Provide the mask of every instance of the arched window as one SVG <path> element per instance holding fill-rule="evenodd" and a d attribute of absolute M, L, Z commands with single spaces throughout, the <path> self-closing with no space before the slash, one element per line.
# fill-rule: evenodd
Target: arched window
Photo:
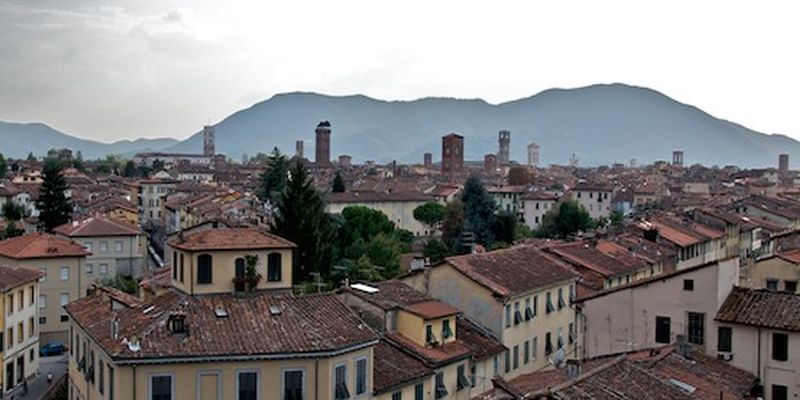
<path fill-rule="evenodd" d="M 203 254 L 198 256 L 198 263 L 197 284 L 208 284 L 212 283 L 212 256 L 209 254 Z"/>
<path fill-rule="evenodd" d="M 270 253 L 268 256 L 268 263 L 267 280 L 271 282 L 277 282 L 282 280 L 282 257 L 280 253 Z"/>

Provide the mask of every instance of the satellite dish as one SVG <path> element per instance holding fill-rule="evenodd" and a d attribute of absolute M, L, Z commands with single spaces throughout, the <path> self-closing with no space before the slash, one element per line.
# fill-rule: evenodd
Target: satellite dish
<path fill-rule="evenodd" d="M 550 363 L 555 367 L 560 367 L 564 362 L 566 358 L 566 354 L 564 348 L 562 347 L 555 352 L 553 356 L 550 360 Z"/>

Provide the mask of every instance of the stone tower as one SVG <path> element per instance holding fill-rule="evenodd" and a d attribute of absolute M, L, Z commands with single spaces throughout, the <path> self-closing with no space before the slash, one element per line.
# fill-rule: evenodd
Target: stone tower
<path fill-rule="evenodd" d="M 330 164 L 330 147 L 331 125 L 329 121 L 322 121 L 317 126 L 316 130 L 315 163 L 319 165 Z"/>
<path fill-rule="evenodd" d="M 204 146 L 203 147 L 203 155 L 207 157 L 213 157 L 215 154 L 215 138 L 214 127 L 210 125 L 206 125 L 203 129 Z"/>
<path fill-rule="evenodd" d="M 510 131 L 506 130 L 501 130 L 498 134 L 499 152 L 498 150 L 497 161 L 500 165 L 505 165 L 509 164 L 510 158 L 509 154 L 510 150 Z"/>

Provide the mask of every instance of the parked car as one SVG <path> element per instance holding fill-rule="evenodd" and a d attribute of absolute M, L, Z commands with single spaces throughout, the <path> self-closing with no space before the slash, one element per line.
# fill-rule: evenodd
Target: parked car
<path fill-rule="evenodd" d="M 40 352 L 40 356 L 44 357 L 57 355 L 61 355 L 66 351 L 66 347 L 62 343 L 58 342 L 51 342 L 41 347 Z"/>

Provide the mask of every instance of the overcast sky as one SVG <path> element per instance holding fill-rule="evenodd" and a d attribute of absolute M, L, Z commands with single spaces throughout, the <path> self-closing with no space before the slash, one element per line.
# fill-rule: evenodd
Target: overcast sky
<path fill-rule="evenodd" d="M 386 100 L 438 96 L 480 98 L 496 103 L 528 96 L 552 87 L 575 87 L 597 83 L 621 82 L 650 87 L 718 116 L 766 133 L 782 133 L 800 139 L 800 120 L 797 116 L 800 71 L 798 7 L 795 2 L 665 1 L 658 7 L 647 1 L 411 1 L 214 1 L 131 0 L 108 2 L 81 0 L 0 0 L 0 120 L 44 122 L 67 133 L 108 142 L 124 138 L 169 136 L 183 139 L 208 122 L 215 123 L 231 113 L 283 91 L 312 91 L 330 94 L 363 94 Z"/>

